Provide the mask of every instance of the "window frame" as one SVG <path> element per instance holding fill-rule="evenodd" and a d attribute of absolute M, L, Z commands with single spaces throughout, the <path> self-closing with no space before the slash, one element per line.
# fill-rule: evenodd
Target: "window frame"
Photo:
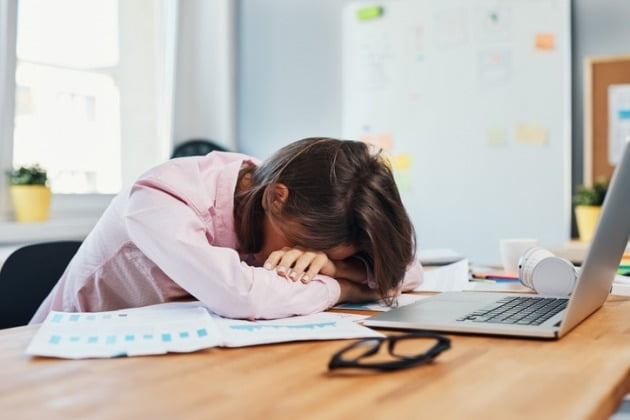
<path fill-rule="evenodd" d="M 4 55 L 0 59 L 0 169 L 1 173 L 0 192 L 0 221 L 9 219 L 11 213 L 8 186 L 6 179 L 5 172 L 12 168 L 14 117 L 15 90 L 16 47 L 17 37 L 17 0 L 7 0 L 0 3 L 0 52 L 4 51 Z"/>

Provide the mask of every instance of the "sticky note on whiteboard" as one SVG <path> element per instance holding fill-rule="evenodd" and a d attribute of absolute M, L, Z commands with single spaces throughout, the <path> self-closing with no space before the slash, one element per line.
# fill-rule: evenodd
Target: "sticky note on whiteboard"
<path fill-rule="evenodd" d="M 551 50 L 555 49 L 555 38 L 554 34 L 550 33 L 537 33 L 535 39 L 535 48 L 538 50 Z"/>
<path fill-rule="evenodd" d="M 537 146 L 541 146 L 545 145 L 547 141 L 548 133 L 546 128 L 535 124 L 520 124 L 516 126 L 515 135 L 515 140 L 519 142 Z"/>
<path fill-rule="evenodd" d="M 395 155 L 393 159 L 393 168 L 397 170 L 401 170 L 406 171 L 410 169 L 412 164 L 412 159 L 411 154 L 407 153 L 402 153 L 404 154 Z"/>
<path fill-rule="evenodd" d="M 382 17 L 384 11 L 382 6 L 369 6 L 360 8 L 357 12 L 357 18 L 361 21 L 365 21 L 374 19 Z"/>

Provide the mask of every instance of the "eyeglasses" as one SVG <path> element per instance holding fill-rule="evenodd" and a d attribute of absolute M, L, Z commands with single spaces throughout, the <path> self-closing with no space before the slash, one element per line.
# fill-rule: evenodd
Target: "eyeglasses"
<path fill-rule="evenodd" d="M 410 334 L 373 338 L 357 341 L 335 353 L 332 357 L 328 366 L 329 370 L 341 368 L 362 368 L 388 371 L 418 366 L 432 362 L 442 352 L 450 348 L 450 339 L 437 333 L 429 332 L 415 332 Z M 387 341 L 387 351 L 388 355 L 386 360 L 373 361 L 369 360 L 378 354 L 382 346 Z M 410 352 L 409 345 L 413 346 Z"/>

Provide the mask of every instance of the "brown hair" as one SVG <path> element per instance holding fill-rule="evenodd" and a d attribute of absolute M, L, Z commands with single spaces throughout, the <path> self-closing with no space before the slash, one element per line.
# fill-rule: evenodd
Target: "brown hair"
<path fill-rule="evenodd" d="M 243 252 L 258 252 L 263 246 L 263 220 L 266 208 L 269 215 L 280 226 L 286 226 L 288 221 L 297 223 L 301 228 L 284 232 L 294 244 L 317 250 L 325 250 L 342 245 L 354 245 L 359 251 L 359 255 L 367 261 L 372 270 L 380 296 L 390 304 L 395 300 L 387 295 L 391 289 L 399 287 L 408 265 L 413 260 L 415 253 L 415 233 L 411 222 L 404 208 L 390 168 L 380 153 L 371 153 L 369 145 L 356 141 L 345 141 L 329 138 L 306 138 L 290 144 L 282 148 L 260 166 L 244 170 L 251 172 L 252 180 L 251 186 L 238 194 L 235 201 L 236 232 Z M 277 183 L 284 184 L 289 190 L 288 198 L 279 210 L 270 204 L 273 198 L 268 187 Z"/>

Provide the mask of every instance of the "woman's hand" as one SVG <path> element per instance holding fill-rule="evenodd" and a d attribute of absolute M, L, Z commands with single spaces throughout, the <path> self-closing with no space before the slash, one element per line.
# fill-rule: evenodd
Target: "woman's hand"
<path fill-rule="evenodd" d="M 285 277 L 290 280 L 295 281 L 299 280 L 303 283 L 308 283 L 318 273 L 329 276 L 334 278 L 337 273 L 336 265 L 324 252 L 307 250 L 299 248 L 284 247 L 284 248 L 272 252 L 264 263 L 264 268 L 271 270 L 275 268 L 278 274 Z"/>

